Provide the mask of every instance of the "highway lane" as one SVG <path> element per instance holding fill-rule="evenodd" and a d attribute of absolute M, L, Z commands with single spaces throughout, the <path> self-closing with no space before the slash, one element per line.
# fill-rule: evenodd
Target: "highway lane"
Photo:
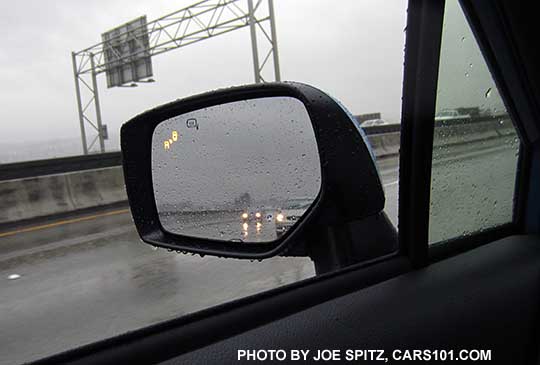
<path fill-rule="evenodd" d="M 122 208 L 109 212 L 99 212 L 93 219 L 75 221 L 46 228 L 0 236 L 0 322 L 1 334 L 0 364 L 9 364 L 31 360 L 106 338 L 218 304 L 294 282 L 314 275 L 313 264 L 307 258 L 275 258 L 258 262 L 185 255 L 154 249 L 140 242 L 132 224 L 130 215 Z M 393 223 L 397 225 L 397 203 L 398 179 L 397 158 L 390 158 L 379 162 L 380 170 L 386 193 L 386 211 Z M 483 171 L 485 155 L 472 153 L 461 157 L 459 164 L 468 164 L 470 171 Z M 508 155 L 505 149 L 494 149 L 488 156 Z M 16 279 L 8 279 L 12 275 L 21 275 Z"/>
<path fill-rule="evenodd" d="M 248 244 L 251 242 L 270 242 L 276 239 L 277 236 L 275 223 L 274 219 L 270 219 L 262 218 L 257 220 L 252 218 L 245 220 L 241 218 L 242 211 L 235 211 L 231 212 L 223 211 L 209 218 L 205 218 L 200 214 L 188 217 L 179 213 L 180 218 L 177 223 L 172 223 L 177 219 L 173 213 L 169 213 L 167 216 L 169 223 L 163 226 L 172 233 L 183 233 L 189 236 L 220 239 L 226 241 L 242 242 Z M 263 217 L 270 213 L 270 210 L 265 211 L 261 210 Z M 159 219 L 163 219 L 161 215 Z"/>
<path fill-rule="evenodd" d="M 20 228 L 0 237 L 0 326 L 2 334 L 0 357 L 0 364 L 9 364 L 31 360 L 119 334 L 225 302 L 294 282 L 314 275 L 313 265 L 308 258 L 274 258 L 258 262 L 176 254 L 160 249 L 154 249 L 140 242 L 132 223 L 130 215 L 124 208 L 93 214 L 93 219 L 55 222 L 53 226 L 30 231 Z M 387 160 L 381 174 L 386 185 L 387 199 L 390 215 L 395 223 L 397 215 L 397 159 Z M 255 225 L 250 225 L 249 234 L 257 234 Z M 10 280 L 9 275 L 21 275 L 18 279 Z M 271 231 L 273 227 L 265 225 Z"/>

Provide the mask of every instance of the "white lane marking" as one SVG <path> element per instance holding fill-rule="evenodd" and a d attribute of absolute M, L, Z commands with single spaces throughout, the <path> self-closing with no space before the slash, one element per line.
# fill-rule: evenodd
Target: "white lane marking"
<path fill-rule="evenodd" d="M 385 182 L 384 186 L 389 186 L 394 185 L 399 183 L 399 180 L 397 180 L 392 182 L 386 183 Z"/>
<path fill-rule="evenodd" d="M 8 280 L 15 280 L 20 278 L 21 276 L 18 274 L 12 274 L 8 276 Z"/>

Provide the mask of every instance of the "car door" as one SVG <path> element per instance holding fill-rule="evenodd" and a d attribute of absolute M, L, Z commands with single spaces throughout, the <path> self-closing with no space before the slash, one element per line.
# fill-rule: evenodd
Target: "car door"
<path fill-rule="evenodd" d="M 535 53 L 527 50 L 528 44 L 517 40 L 531 29 L 531 19 L 525 10 L 509 3 L 483 1 L 471 2 L 409 1 L 401 137 L 399 193 L 399 252 L 355 264 L 309 279 L 202 311 L 46 359 L 40 363 L 229 363 L 255 361 L 318 361 L 319 350 L 336 350 L 321 359 L 328 361 L 364 362 L 411 360 L 433 362 L 456 360 L 492 361 L 496 363 L 532 363 L 538 358 L 538 317 L 540 306 L 540 265 L 538 155 L 538 79 L 534 73 Z M 433 122 L 437 110 L 475 99 L 488 102 L 478 106 L 476 121 Z M 285 358 L 281 359 L 269 350 L 283 350 Z M 299 352 L 309 350 L 305 359 Z"/>

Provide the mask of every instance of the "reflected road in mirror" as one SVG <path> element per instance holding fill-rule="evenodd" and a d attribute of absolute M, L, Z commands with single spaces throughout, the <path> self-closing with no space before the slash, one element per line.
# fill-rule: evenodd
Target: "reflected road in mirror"
<path fill-rule="evenodd" d="M 258 242 L 272 242 L 304 217 L 306 211 L 315 200 L 321 188 L 321 176 L 320 161 L 315 137 L 310 118 L 302 102 L 292 97 L 267 97 L 227 103 L 193 111 L 165 120 L 156 127 L 152 141 L 152 174 L 155 198 L 161 224 L 169 232 L 186 236 L 227 241 Z"/>
<path fill-rule="evenodd" d="M 189 233 L 189 235 L 199 237 L 209 237 L 210 234 L 219 235 L 220 239 L 235 237 L 245 242 L 267 242 L 275 240 L 280 234 L 277 229 L 275 219 L 256 220 L 244 220 L 242 217 L 242 210 L 236 211 L 212 213 L 184 212 L 172 212 L 161 215 L 160 218 L 174 228 L 175 222 L 182 222 L 182 227 L 184 234 Z"/>

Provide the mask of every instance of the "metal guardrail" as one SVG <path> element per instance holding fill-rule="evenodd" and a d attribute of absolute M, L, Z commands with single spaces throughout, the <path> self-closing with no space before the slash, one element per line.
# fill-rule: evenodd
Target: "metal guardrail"
<path fill-rule="evenodd" d="M 73 156 L 50 159 L 28 161 L 4 164 L 0 164 L 0 181 L 39 176 L 96 169 L 117 166 L 122 164 L 121 152 L 117 151 L 97 154 Z"/>
<path fill-rule="evenodd" d="M 500 115 L 488 116 L 483 116 L 471 118 L 463 119 L 459 119 L 441 120 L 435 121 L 435 127 L 451 127 L 461 125 L 473 125 L 478 123 L 489 122 L 498 122 L 503 121 L 510 120 L 509 114 L 498 114 Z M 395 133 L 400 131 L 401 124 L 386 124 L 388 125 L 383 125 L 367 127 L 363 128 L 366 135 L 370 135 L 390 133 Z"/>
<path fill-rule="evenodd" d="M 120 151 L 97 154 L 63 157 L 59 158 L 29 161 L 4 164 L 0 164 L 0 181 L 31 177 L 96 169 L 109 167 L 120 166 L 122 162 L 121 153 Z M 436 121 L 435 127 L 449 127 L 466 124 L 472 125 L 490 121 L 495 123 L 495 130 L 502 126 L 499 122 L 509 120 L 508 114 L 500 114 L 502 115 L 477 117 L 469 119 L 457 119 L 442 121 Z M 389 125 L 373 126 L 363 128 L 367 135 L 375 135 L 395 133 L 400 132 L 400 124 L 387 124 Z"/>

